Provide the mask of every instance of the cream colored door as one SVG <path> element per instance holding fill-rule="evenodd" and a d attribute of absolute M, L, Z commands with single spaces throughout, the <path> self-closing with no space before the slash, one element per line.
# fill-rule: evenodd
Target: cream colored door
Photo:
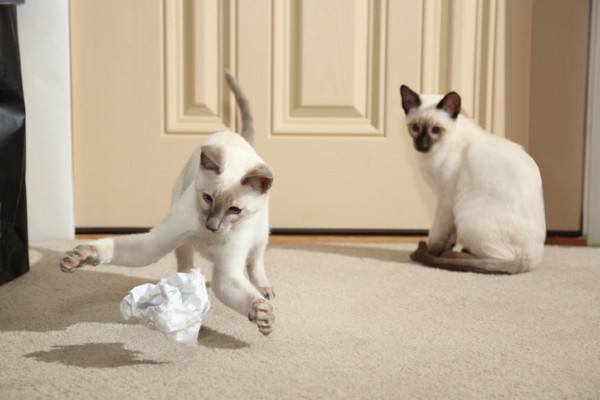
<path fill-rule="evenodd" d="M 251 103 L 255 119 L 255 148 L 277 171 L 271 202 L 271 227 L 282 229 L 379 229 L 402 230 L 428 229 L 436 202 L 416 169 L 412 146 L 405 130 L 398 90 L 401 82 L 427 93 L 457 90 L 463 97 L 463 109 L 488 129 L 528 146 L 531 139 L 526 133 L 536 116 L 528 114 L 529 79 L 531 51 L 520 38 L 509 44 L 514 25 L 531 34 L 532 2 L 506 2 L 502 0 L 251 0 L 109 0 L 101 1 L 71 0 L 71 14 L 76 227 L 147 227 L 155 225 L 169 208 L 170 187 L 192 150 L 212 131 L 237 128 L 235 104 L 224 83 L 222 71 L 227 67 L 237 76 Z M 568 222 L 558 221 L 550 230 L 577 224 L 578 203 Z M 514 11 L 517 4 L 529 14 Z"/>
<path fill-rule="evenodd" d="M 407 35 L 419 31 L 420 4 L 413 1 L 199 1 L 156 1 L 142 0 L 90 2 L 72 0 L 73 81 L 76 202 L 76 223 L 78 227 L 145 227 L 155 225 L 168 208 L 170 187 L 187 157 L 209 132 L 236 126 L 234 102 L 223 83 L 222 69 L 232 69 L 250 99 L 255 119 L 255 148 L 277 171 L 272 196 L 271 217 L 273 228 L 425 229 L 430 222 L 433 199 L 416 172 L 411 147 L 404 130 L 397 89 L 402 81 L 418 85 L 420 70 L 420 58 L 419 43 Z"/>

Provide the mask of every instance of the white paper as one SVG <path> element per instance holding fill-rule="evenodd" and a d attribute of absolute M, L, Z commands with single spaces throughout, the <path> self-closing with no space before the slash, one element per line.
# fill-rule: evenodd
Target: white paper
<path fill-rule="evenodd" d="M 121 313 L 126 320 L 132 317 L 139 318 L 150 328 L 160 331 L 170 339 L 183 344 L 192 345 L 196 344 L 203 317 L 211 307 L 207 292 L 204 278 L 197 268 L 188 273 L 178 273 L 168 278 L 162 280 L 157 284 L 144 284 L 133 288 L 120 304 Z"/>

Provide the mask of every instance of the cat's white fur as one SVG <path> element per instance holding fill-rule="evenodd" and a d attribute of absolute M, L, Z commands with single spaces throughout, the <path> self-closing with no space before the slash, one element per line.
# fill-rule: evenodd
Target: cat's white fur
<path fill-rule="evenodd" d="M 169 252 L 175 250 L 179 271 L 186 271 L 194 267 L 194 249 L 213 262 L 212 288 L 219 300 L 256 323 L 263 334 L 270 334 L 274 318 L 273 309 L 269 300 L 275 296 L 264 269 L 264 254 L 269 235 L 268 212 L 269 189 L 273 179 L 272 170 L 241 135 L 228 131 L 222 131 L 209 136 L 201 146 L 196 149 L 178 178 L 173 188 L 171 209 L 161 222 L 148 233 L 100 239 L 85 245 L 81 245 L 65 253 L 60 263 L 62 271 L 71 272 L 85 265 L 110 264 L 129 266 L 143 266 L 156 262 Z M 237 96 L 244 98 L 232 77 L 228 75 L 228 81 Z M 250 114 L 246 104 L 240 104 L 243 117 Z M 249 120 L 243 119 L 244 131 L 252 131 Z"/>
<path fill-rule="evenodd" d="M 485 131 L 470 119 L 460 114 L 455 118 L 438 105 L 445 96 L 419 95 L 421 105 L 408 109 L 406 117 L 409 130 L 420 121 L 429 121 L 432 125 L 436 124 L 444 131 L 427 152 L 417 151 L 417 166 L 437 198 L 437 207 L 434 220 L 429 233 L 427 246 L 419 246 L 433 256 L 428 261 L 441 261 L 441 265 L 433 265 L 444 267 L 442 258 L 447 257 L 452 264 L 467 266 L 463 270 L 470 270 L 469 265 L 479 272 L 519 273 L 539 267 L 542 258 L 546 231 L 541 177 L 537 165 L 522 147 L 513 142 Z M 470 254 L 450 252 L 457 238 Z M 425 264 L 428 259 L 421 259 Z"/>

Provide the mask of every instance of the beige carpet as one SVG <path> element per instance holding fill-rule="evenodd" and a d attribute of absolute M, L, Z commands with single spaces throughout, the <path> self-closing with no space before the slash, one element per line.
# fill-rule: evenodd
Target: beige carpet
<path fill-rule="evenodd" d="M 158 280 L 175 272 L 174 256 L 170 255 L 157 264 L 142 269 L 104 266 L 67 274 L 60 272 L 57 262 L 60 253 L 74 242 L 32 244 L 32 269 L 26 276 L 0 287 L 0 399 L 302 399 L 491 399 L 495 398 L 570 399 L 600 399 L 600 249 L 547 247 L 542 269 L 519 276 L 490 276 L 449 272 L 417 266 L 407 259 L 413 245 L 392 244 L 346 245 L 272 245 L 267 256 L 268 269 L 276 291 L 277 324 L 271 336 L 263 337 L 252 324 L 214 300 L 200 334 L 197 348 L 179 345 L 135 322 L 123 322 L 118 309 L 120 300 L 136 285 Z M 210 268 L 204 263 L 202 270 L 210 281 Z"/>

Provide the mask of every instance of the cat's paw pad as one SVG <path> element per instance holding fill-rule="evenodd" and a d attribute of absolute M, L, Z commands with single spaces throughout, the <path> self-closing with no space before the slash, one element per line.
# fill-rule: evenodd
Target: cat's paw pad
<path fill-rule="evenodd" d="M 260 332 L 264 335 L 270 334 L 272 330 L 272 326 L 275 318 L 272 305 L 266 300 L 261 298 L 254 301 L 252 308 L 248 316 L 249 320 L 256 323 Z"/>
<path fill-rule="evenodd" d="M 63 272 L 75 272 L 76 269 L 86 265 L 96 266 L 100 263 L 98 251 L 94 246 L 88 245 L 80 245 L 64 253 L 64 254 L 60 261 L 60 267 Z"/>
<path fill-rule="evenodd" d="M 261 287 L 259 288 L 259 292 L 262 294 L 265 299 L 270 300 L 274 298 L 275 296 L 275 292 L 274 292 L 272 287 L 270 286 L 268 287 Z"/>

